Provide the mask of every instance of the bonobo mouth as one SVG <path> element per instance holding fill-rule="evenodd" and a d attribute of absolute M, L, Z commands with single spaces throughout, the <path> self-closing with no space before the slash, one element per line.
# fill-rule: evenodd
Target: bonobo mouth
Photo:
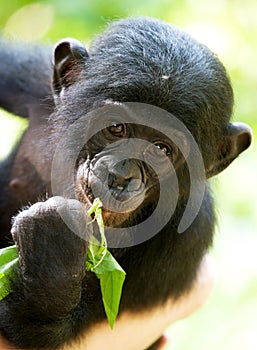
<path fill-rule="evenodd" d="M 145 198 L 145 185 L 143 181 L 144 176 L 142 175 L 137 178 L 127 177 L 126 179 L 122 178 L 111 172 L 105 177 L 104 181 L 93 171 L 84 165 L 79 166 L 77 175 L 76 192 L 78 200 L 79 200 L 85 204 L 87 209 L 91 207 L 93 202 L 96 197 L 100 198 L 103 204 L 103 215 L 104 221 L 107 226 L 117 227 L 128 218 L 129 214 L 137 209 L 143 202 Z"/>
<path fill-rule="evenodd" d="M 145 187 L 143 183 L 136 179 L 132 179 L 129 184 L 120 185 L 114 188 L 110 186 L 107 187 L 106 185 L 100 182 L 97 182 L 97 187 L 94 183 L 95 190 L 93 191 L 91 186 L 86 182 L 83 187 L 83 191 L 85 198 L 86 202 L 91 205 L 96 197 L 100 198 L 104 205 L 103 209 L 108 211 L 124 213 L 133 211 L 141 204 L 144 198 L 145 191 Z"/>

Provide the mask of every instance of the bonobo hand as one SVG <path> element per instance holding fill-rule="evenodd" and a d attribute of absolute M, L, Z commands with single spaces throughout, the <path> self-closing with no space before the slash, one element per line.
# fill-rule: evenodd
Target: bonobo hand
<path fill-rule="evenodd" d="M 87 225 L 88 220 L 84 206 L 76 200 L 68 200 L 61 197 L 54 197 L 44 202 L 38 202 L 22 212 L 15 218 L 11 232 L 16 243 L 20 254 L 21 277 L 25 286 L 25 298 L 45 298 L 44 303 L 40 303 L 44 308 L 44 312 L 50 312 L 51 316 L 60 317 L 76 305 L 80 297 L 80 285 L 85 273 L 86 247 L 87 242 L 74 233 L 70 228 L 75 230 L 81 235 L 86 235 L 86 231 L 90 229 Z M 35 287 L 42 296 L 37 295 L 34 291 Z M 62 295 L 64 300 L 60 303 Z M 49 298 L 49 293 L 54 296 Z M 65 216 L 65 222 L 61 219 Z M 68 223 L 69 227 L 64 223 Z M 30 296 L 30 289 L 32 292 Z"/>
<path fill-rule="evenodd" d="M 40 202 L 33 205 L 28 209 L 23 211 L 15 218 L 11 232 L 16 243 L 20 254 L 20 262 L 22 274 L 26 282 L 31 282 L 35 283 L 38 278 L 42 283 L 42 278 L 48 283 L 56 285 L 57 279 L 65 281 L 70 278 L 81 279 L 84 272 L 84 264 L 86 256 L 86 241 L 77 236 L 71 229 L 80 233 L 80 236 L 86 235 L 86 230 L 90 230 L 87 226 L 87 216 L 84 208 L 81 203 L 75 200 L 68 200 L 61 197 L 54 197 L 44 202 Z M 65 216 L 65 222 L 62 220 Z M 65 224 L 68 223 L 69 227 Z"/>
<path fill-rule="evenodd" d="M 2 301 L 1 313 L 7 311 L 7 315 L 1 325 L 4 337 L 11 340 L 13 344 L 20 344 L 26 333 L 35 332 L 35 339 L 34 346 L 48 346 L 49 343 L 54 345 L 60 336 L 64 341 L 69 335 L 68 330 L 72 328 L 71 315 L 79 304 L 81 299 L 82 285 L 85 274 L 85 264 L 87 249 L 87 241 L 83 238 L 93 225 L 87 225 L 89 219 L 86 214 L 86 208 L 76 200 L 68 200 L 61 197 L 54 197 L 46 201 L 37 203 L 22 212 L 15 218 L 12 229 L 12 234 L 19 250 L 20 264 L 13 279 L 12 293 Z M 69 227 L 63 221 L 63 216 Z M 25 347 L 30 345 L 23 342 Z M 72 231 L 76 229 L 77 235 Z"/>

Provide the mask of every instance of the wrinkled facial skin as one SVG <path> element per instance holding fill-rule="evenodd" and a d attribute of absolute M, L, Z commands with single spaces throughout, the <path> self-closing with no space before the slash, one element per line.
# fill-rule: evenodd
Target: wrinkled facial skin
<path fill-rule="evenodd" d="M 166 176 L 171 176 L 170 165 L 172 161 L 173 153 L 174 148 L 171 141 L 166 140 L 161 133 L 153 129 L 141 125 L 131 124 L 122 124 L 114 123 L 109 127 L 102 130 L 91 138 L 79 157 L 76 178 L 76 190 L 78 199 L 88 206 L 91 205 L 95 197 L 100 197 L 104 205 L 104 217 L 106 226 L 118 227 L 129 218 L 130 222 L 137 217 L 144 209 L 148 208 L 148 216 L 152 211 L 148 206 L 154 207 L 159 197 L 159 181 L 165 181 Z M 158 176 L 151 166 L 158 167 Z M 131 211 L 133 214 L 131 218 Z"/>

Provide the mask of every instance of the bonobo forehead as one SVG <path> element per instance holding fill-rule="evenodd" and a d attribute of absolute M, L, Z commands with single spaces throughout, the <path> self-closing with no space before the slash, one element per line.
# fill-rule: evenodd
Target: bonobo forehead
<path fill-rule="evenodd" d="M 155 19 L 143 18 L 133 18 L 119 21 L 109 26 L 106 31 L 95 39 L 89 51 L 90 59 L 85 62 L 85 69 L 81 73 L 79 83 L 74 85 L 73 93 L 70 99 L 73 103 L 79 102 L 78 109 L 84 108 L 91 108 L 108 99 L 121 102 L 138 102 L 150 104 L 160 107 L 180 118 L 196 137 L 198 142 L 202 144 L 213 141 L 212 132 L 219 138 L 223 125 L 227 123 L 232 113 L 233 95 L 229 80 L 223 66 L 215 55 L 205 46 L 199 43 L 182 31 L 166 23 Z M 207 149 L 210 149 L 210 145 L 206 145 Z M 204 136 L 205 140 L 199 139 Z M 212 128 L 209 127 L 211 122 Z"/>
<path fill-rule="evenodd" d="M 199 110 L 203 109 L 222 108 L 222 114 L 228 118 L 231 114 L 232 90 L 227 76 L 224 67 L 214 54 L 205 46 L 197 42 L 186 33 L 171 25 L 155 19 L 143 18 L 134 18 L 119 21 L 113 24 L 102 34 L 98 36 L 92 45 L 90 51 L 92 67 L 98 70 L 98 83 L 102 85 L 113 94 L 116 100 L 139 102 L 154 104 L 171 112 L 180 111 L 181 115 L 199 106 Z"/>

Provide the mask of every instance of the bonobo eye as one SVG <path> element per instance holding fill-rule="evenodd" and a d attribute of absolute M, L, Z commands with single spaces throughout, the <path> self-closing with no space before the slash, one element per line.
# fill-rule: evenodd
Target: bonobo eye
<path fill-rule="evenodd" d="M 154 146 L 156 153 L 160 153 L 161 150 L 166 156 L 167 156 L 171 155 L 171 151 L 170 147 L 166 144 L 162 142 L 159 141 L 154 143 Z"/>
<path fill-rule="evenodd" d="M 124 137 L 126 134 L 126 124 L 118 123 L 119 122 L 114 122 L 107 128 L 108 130 L 113 136 L 118 137 Z"/>

